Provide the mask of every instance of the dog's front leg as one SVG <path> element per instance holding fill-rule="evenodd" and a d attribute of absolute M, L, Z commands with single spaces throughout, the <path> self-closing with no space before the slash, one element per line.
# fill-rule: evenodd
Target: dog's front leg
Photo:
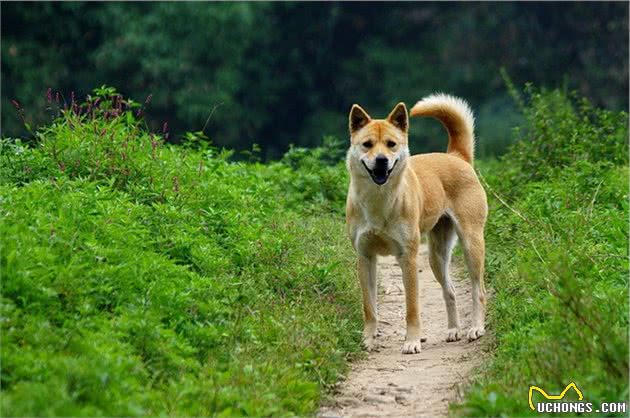
<path fill-rule="evenodd" d="M 377 296 L 376 265 L 376 257 L 372 256 L 368 257 L 360 255 L 358 263 L 358 273 L 362 290 L 364 322 L 363 342 L 369 352 L 375 348 L 375 339 L 377 331 L 377 321 L 376 300 Z"/>
<path fill-rule="evenodd" d="M 406 302 L 406 317 L 407 329 L 405 341 L 402 348 L 403 354 L 412 354 L 421 352 L 421 331 L 420 308 L 420 293 L 418 276 L 417 271 L 417 248 L 397 258 L 402 271 Z"/>

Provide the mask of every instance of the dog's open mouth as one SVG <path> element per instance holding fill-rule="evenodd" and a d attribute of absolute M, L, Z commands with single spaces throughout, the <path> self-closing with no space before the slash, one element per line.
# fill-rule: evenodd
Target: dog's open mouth
<path fill-rule="evenodd" d="M 388 170 L 386 166 L 375 166 L 375 168 L 370 170 L 363 160 L 362 161 L 364 166 L 370 175 L 373 181 L 378 185 L 382 185 L 386 183 L 390 175 L 394 169 L 398 161 L 397 159 L 392 166 L 392 168 Z"/>

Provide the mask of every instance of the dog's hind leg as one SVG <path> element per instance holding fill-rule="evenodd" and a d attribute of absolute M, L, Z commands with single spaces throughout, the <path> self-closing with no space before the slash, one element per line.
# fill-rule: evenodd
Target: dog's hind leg
<path fill-rule="evenodd" d="M 460 327 L 456 296 L 454 287 L 449 275 L 449 266 L 453 247 L 456 241 L 456 234 L 452 220 L 445 216 L 440 219 L 429 234 L 429 259 L 431 268 L 436 279 L 441 284 L 446 307 L 448 327 L 446 341 L 448 342 L 460 340 Z"/>
<path fill-rule="evenodd" d="M 471 341 L 478 339 L 485 334 L 485 313 L 486 293 L 484 283 L 484 273 L 485 245 L 483 233 L 483 224 L 467 224 L 461 223 L 457 230 L 462 245 L 465 258 L 468 269 L 472 282 L 472 302 L 473 306 L 472 321 L 472 325 L 468 333 L 468 340 Z"/>
<path fill-rule="evenodd" d="M 369 257 L 363 256 L 359 256 L 358 267 L 358 273 L 362 290 L 364 322 L 363 343 L 369 351 L 375 348 L 375 339 L 377 331 L 377 297 L 376 256 Z"/>

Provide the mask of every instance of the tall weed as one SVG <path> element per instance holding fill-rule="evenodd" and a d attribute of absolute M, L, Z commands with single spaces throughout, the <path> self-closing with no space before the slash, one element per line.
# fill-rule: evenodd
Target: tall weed
<path fill-rule="evenodd" d="M 500 161 L 482 162 L 479 169 L 487 186 L 491 206 L 487 231 L 487 278 L 494 292 L 490 302 L 489 321 L 493 337 L 486 347 L 493 352 L 458 412 L 466 415 L 483 416 L 539 416 L 528 407 L 527 395 L 530 384 L 542 387 L 550 393 L 559 393 L 569 382 L 575 382 L 584 394 L 584 400 L 598 407 L 600 402 L 628 401 L 628 121 L 628 115 L 594 108 L 584 99 L 578 100 L 559 91 L 536 90 L 528 86 L 524 98 L 518 97 L 527 123 L 516 130 L 518 141 Z"/>
<path fill-rule="evenodd" d="M 18 416 L 245 415 L 304 415 L 314 413 L 323 390 L 345 370 L 347 358 L 360 350 L 360 320 L 351 249 L 344 237 L 343 220 L 338 205 L 345 180 L 339 165 L 310 161 L 324 156 L 316 151 L 287 156 L 284 161 L 268 165 L 229 161 L 230 153 L 214 148 L 201 134 L 192 134 L 184 147 L 166 143 L 167 128 L 158 135 L 145 130 L 138 107 L 109 88 L 101 88 L 85 102 L 64 110 L 50 125 L 38 131 L 33 145 L 5 138 L 0 149 L 0 228 L 2 287 L 1 407 L 3 415 Z"/>

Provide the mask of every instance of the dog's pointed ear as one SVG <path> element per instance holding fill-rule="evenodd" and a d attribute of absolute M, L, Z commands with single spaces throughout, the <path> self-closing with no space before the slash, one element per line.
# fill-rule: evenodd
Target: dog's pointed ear
<path fill-rule="evenodd" d="M 370 116 L 358 105 L 354 104 L 350 110 L 349 119 L 349 124 L 350 134 L 354 133 L 369 123 L 371 120 Z"/>
<path fill-rule="evenodd" d="M 409 125 L 409 121 L 407 109 L 404 103 L 400 101 L 391 112 L 387 118 L 387 122 L 388 121 L 402 131 L 406 133 L 408 132 Z"/>

